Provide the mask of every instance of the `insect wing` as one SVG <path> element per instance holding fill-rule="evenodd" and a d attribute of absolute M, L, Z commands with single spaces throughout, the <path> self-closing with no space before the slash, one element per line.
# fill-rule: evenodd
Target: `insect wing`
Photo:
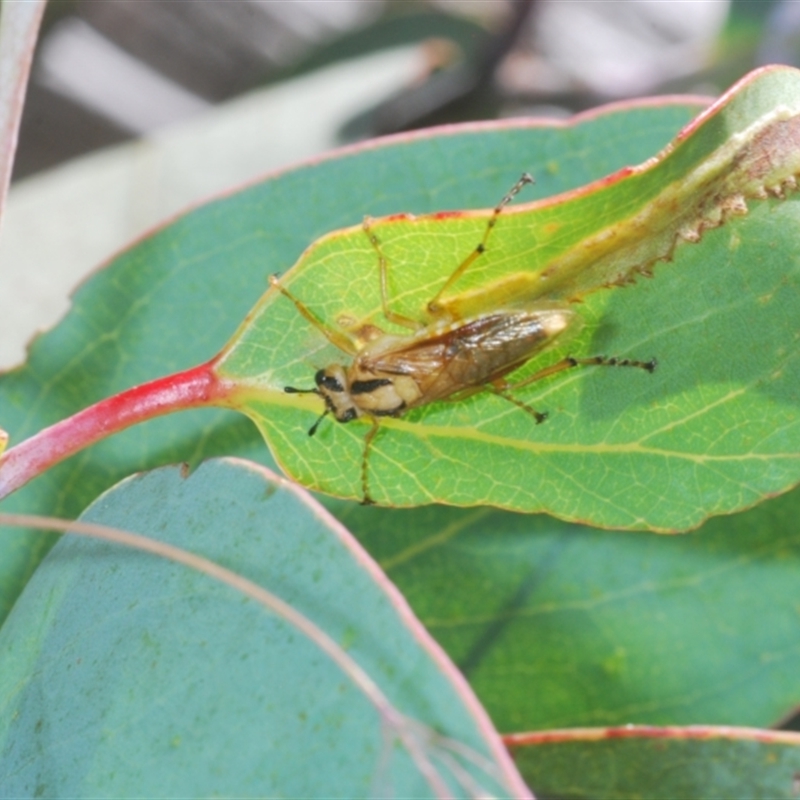
<path fill-rule="evenodd" d="M 547 346 L 568 324 L 573 313 L 565 310 L 520 310 L 496 312 L 449 325 L 440 331 L 436 325 L 429 327 L 390 349 L 365 356 L 362 364 L 372 371 L 383 374 L 408 375 L 414 378 L 421 391 L 421 398 L 413 405 L 420 405 L 484 386 L 516 369 Z"/>

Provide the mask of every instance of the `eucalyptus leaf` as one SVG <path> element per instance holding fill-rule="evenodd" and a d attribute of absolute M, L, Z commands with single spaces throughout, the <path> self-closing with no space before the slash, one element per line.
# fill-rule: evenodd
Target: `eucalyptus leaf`
<path fill-rule="evenodd" d="M 695 728 L 661 728 L 589 729 L 523 737 L 513 749 L 515 760 L 541 800 L 569 797 L 574 799 L 635 800 L 646 797 L 655 800 L 746 800 L 761 798 L 794 800 L 798 794 L 798 776 L 800 772 L 800 734 L 752 729 L 718 728 L 703 726 Z"/>
<path fill-rule="evenodd" d="M 424 216 L 396 215 L 369 223 L 381 255 L 360 226 L 332 233 L 311 246 L 280 284 L 295 300 L 274 289 L 252 311 L 217 363 L 218 374 L 242 388 L 232 402 L 255 420 L 285 471 L 307 486 L 336 495 L 402 506 L 433 502 L 467 505 L 487 504 L 616 528 L 686 530 L 712 515 L 742 509 L 795 484 L 800 476 L 800 365 L 796 345 L 800 297 L 800 203 L 788 198 L 800 171 L 800 70 L 774 67 L 749 75 L 652 159 L 578 190 L 493 214 L 492 210 Z M 563 357 L 605 354 L 644 361 L 658 359 L 658 372 L 600 369 L 564 372 L 514 392 L 516 402 L 551 416 L 544 426 L 492 391 L 461 397 L 482 382 L 459 384 L 461 374 L 493 379 L 485 344 L 467 345 L 475 318 L 520 310 L 577 315 L 576 335 L 521 367 L 518 354 L 509 361 L 512 388 Z M 404 408 L 392 394 L 379 419 L 367 411 L 349 425 L 324 425 L 312 441 L 303 435 L 324 408 L 311 379 L 318 368 L 350 363 L 339 339 L 351 339 L 356 356 L 353 385 L 442 374 L 452 381 L 454 402 L 422 402 L 397 419 L 390 413 Z M 430 327 L 403 336 L 382 310 L 379 261 L 386 261 L 390 310 Z M 328 404 L 351 418 L 373 393 L 360 390 Z M 427 342 L 442 338 L 442 353 L 423 363 Z M 472 253 L 477 258 L 451 286 L 449 278 Z M 496 335 L 506 349 L 517 334 L 511 327 Z M 469 369 L 455 365 L 470 346 Z M 310 390 L 303 396 L 283 393 L 286 386 Z M 348 381 L 340 379 L 333 394 L 341 398 Z M 377 328 L 399 338 L 375 339 Z"/>
<path fill-rule="evenodd" d="M 593 111 L 565 124 L 520 120 L 436 130 L 354 147 L 276 175 L 186 213 L 118 255 L 75 292 L 71 311 L 60 325 L 33 341 L 26 366 L 0 376 L 0 426 L 10 434 L 11 445 L 107 396 L 210 359 L 236 331 L 257 298 L 266 290 L 268 274 L 285 271 L 313 240 L 332 230 L 359 223 L 364 215 L 487 207 L 500 198 L 524 168 L 536 173 L 538 182 L 528 196 L 542 198 L 578 187 L 657 152 L 701 109 L 696 100 L 666 100 Z M 263 441 L 248 419 L 233 412 L 204 409 L 153 420 L 89 448 L 2 501 L 0 508 L 74 518 L 101 492 L 132 472 L 165 463 L 197 461 L 218 454 L 238 454 L 270 463 Z M 4 615 L 52 540 L 14 532 L 0 540 L 0 588 Z M 297 408 L 286 432 L 287 444 L 324 463 L 331 449 L 327 437 L 344 433 L 329 427 L 310 442 L 304 433 L 316 413 L 310 402 Z M 354 463 L 344 462 L 342 449 L 336 449 L 337 465 L 357 472 L 361 449 L 352 444 Z M 310 378 L 318 364 L 297 365 L 296 377 Z M 364 281 L 376 291 L 374 261 Z M 306 331 L 306 343 L 313 348 L 315 333 Z M 299 324 L 289 307 L 286 319 Z M 552 418 L 540 431 L 558 419 L 551 405 Z"/>
<path fill-rule="evenodd" d="M 423 623 L 465 675 L 501 732 L 634 723 L 647 725 L 698 724 L 773 726 L 794 712 L 800 699 L 800 618 L 797 613 L 797 577 L 800 566 L 800 489 L 739 514 L 711 519 L 695 532 L 679 537 L 593 530 L 540 515 L 521 515 L 487 508 L 455 510 L 437 506 L 388 513 L 377 509 L 349 508 L 336 511 L 404 594 Z"/>
<path fill-rule="evenodd" d="M 53 548 L 30 581 L 0 633 L 0 769 L 3 797 L 44 796 L 107 797 L 279 796 L 296 797 L 436 796 L 436 787 L 409 754 L 399 731 L 313 639 L 233 590 L 187 567 L 103 542 L 65 537 Z M 527 793 L 498 738 L 465 682 L 415 619 L 400 596 L 352 537 L 309 497 L 258 466 L 235 460 L 209 461 L 189 477 L 175 467 L 130 478 L 97 499 L 81 520 L 145 534 L 198 553 L 258 583 L 313 621 L 362 667 L 397 711 L 414 721 L 409 728 L 429 765 L 453 797 L 475 797 L 475 792 L 516 798 Z"/>

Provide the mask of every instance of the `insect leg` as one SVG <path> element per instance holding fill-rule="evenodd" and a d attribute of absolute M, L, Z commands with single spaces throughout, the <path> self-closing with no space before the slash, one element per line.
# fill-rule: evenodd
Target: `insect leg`
<path fill-rule="evenodd" d="M 653 358 L 647 362 L 625 358 L 602 356 L 603 355 L 585 358 L 576 358 L 569 356 L 551 365 L 516 383 L 507 385 L 505 389 L 514 390 L 520 388 L 565 370 L 580 366 L 588 366 L 593 365 L 602 366 L 635 367 L 643 369 L 652 374 L 657 366 L 657 360 Z"/>
<path fill-rule="evenodd" d="M 490 384 L 487 388 L 491 391 L 507 400 L 534 417 L 536 424 L 540 424 L 546 420 L 548 416 L 548 412 L 540 412 L 529 406 L 518 399 L 507 388 Z"/>
<path fill-rule="evenodd" d="M 361 503 L 363 505 L 372 505 L 374 502 L 369 493 L 368 480 L 368 460 L 371 444 L 379 429 L 380 424 L 377 417 L 371 417 L 372 426 L 365 437 L 363 454 L 362 458 L 361 479 L 363 497 Z"/>
<path fill-rule="evenodd" d="M 433 299 L 428 303 L 428 310 L 432 313 L 436 313 L 440 308 L 439 300 L 447 291 L 485 251 L 489 237 L 503 208 L 509 204 L 525 185 L 535 183 L 534 179 L 529 173 L 524 173 L 517 182 L 495 207 L 486 227 L 482 240 L 473 251 L 454 271 Z"/>
<path fill-rule="evenodd" d="M 538 425 L 548 418 L 548 412 L 539 412 L 518 399 L 511 392 L 540 380 L 571 368 L 590 365 L 605 366 L 636 367 L 651 373 L 656 369 L 658 361 L 654 358 L 646 362 L 630 359 L 622 359 L 617 357 L 597 356 L 585 358 L 576 358 L 569 356 L 535 373 L 527 378 L 512 384 L 501 379 L 490 384 L 486 388 L 514 404 L 534 417 Z"/>
<path fill-rule="evenodd" d="M 358 352 L 353 340 L 345 334 L 330 327 L 325 323 L 301 301 L 286 289 L 280 282 L 276 275 L 271 275 L 269 279 L 271 285 L 292 302 L 302 316 L 318 330 L 335 346 L 344 352 L 353 356 Z"/>
<path fill-rule="evenodd" d="M 382 250 L 380 242 L 371 229 L 371 218 L 365 216 L 362 226 L 364 231 L 378 256 L 380 277 L 381 302 L 384 317 L 390 322 L 416 331 L 423 327 L 423 323 L 400 314 L 391 310 L 388 304 L 388 262 Z"/>

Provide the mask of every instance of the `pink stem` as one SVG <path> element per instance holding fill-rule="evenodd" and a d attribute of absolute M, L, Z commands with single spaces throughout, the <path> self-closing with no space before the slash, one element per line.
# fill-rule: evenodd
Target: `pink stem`
<path fill-rule="evenodd" d="M 0 458 L 0 500 L 59 462 L 102 439 L 140 422 L 175 411 L 212 405 L 223 405 L 222 399 L 230 394 L 233 385 L 219 379 L 214 370 L 215 361 L 126 390 L 112 397 L 103 400 L 41 431 L 5 452 Z"/>

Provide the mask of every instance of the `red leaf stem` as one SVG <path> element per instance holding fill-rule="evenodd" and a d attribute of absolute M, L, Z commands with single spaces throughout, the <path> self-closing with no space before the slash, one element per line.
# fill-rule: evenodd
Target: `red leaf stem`
<path fill-rule="evenodd" d="M 97 442 L 134 424 L 176 411 L 214 405 L 223 405 L 223 399 L 231 393 L 233 386 L 231 382 L 220 379 L 214 370 L 216 359 L 197 367 L 132 388 L 97 403 L 43 430 L 8 450 L 0 458 L 0 500 L 64 459 Z"/>

